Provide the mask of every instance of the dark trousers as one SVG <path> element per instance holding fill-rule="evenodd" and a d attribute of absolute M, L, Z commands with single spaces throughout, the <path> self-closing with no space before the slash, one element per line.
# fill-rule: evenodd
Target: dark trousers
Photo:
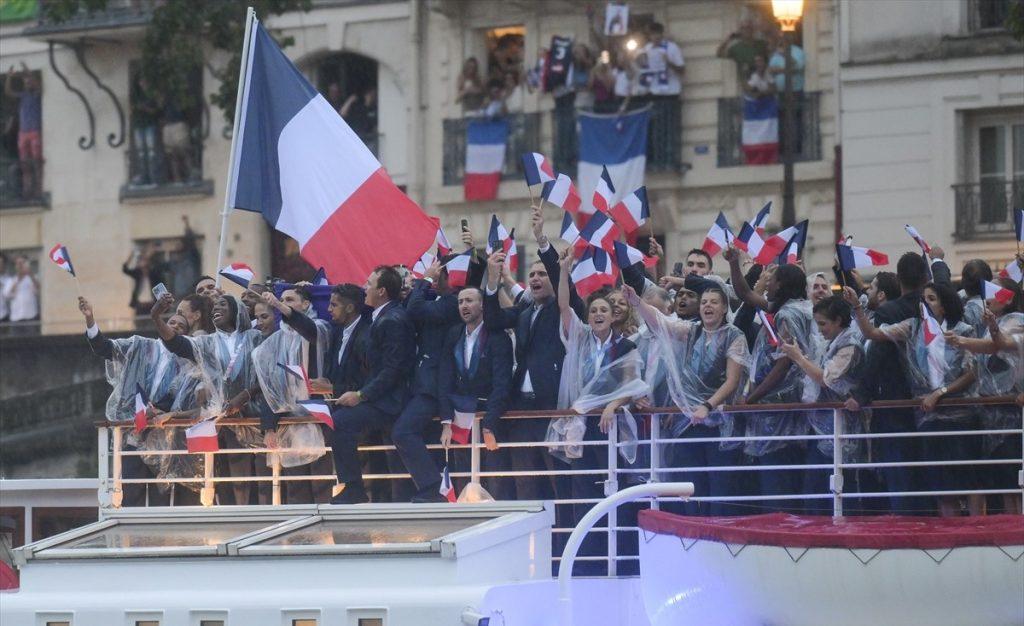
<path fill-rule="evenodd" d="M 365 492 L 362 476 L 362 469 L 357 448 L 364 430 L 371 429 L 389 432 L 394 416 L 378 409 L 369 403 L 362 403 L 353 407 L 340 407 L 333 412 L 334 432 L 332 446 L 335 468 L 339 483 L 345 484 L 347 489 Z"/>
<path fill-rule="evenodd" d="M 765 470 L 759 472 L 760 489 L 762 495 L 799 495 L 802 484 L 802 474 L 800 470 Z M 798 465 L 803 463 L 805 451 L 803 446 L 788 444 L 780 449 L 767 453 L 758 458 L 758 464 L 762 466 L 775 465 Z M 798 500 L 764 500 L 762 505 L 766 510 L 793 513 L 799 513 L 802 508 L 802 502 Z"/>
<path fill-rule="evenodd" d="M 332 484 L 328 481 L 316 480 L 307 481 L 282 481 L 282 503 L 289 504 L 326 503 L 331 499 Z M 305 465 L 281 469 L 282 476 L 304 476 L 327 475 L 332 473 L 332 456 L 325 454 L 311 463 Z"/>
<path fill-rule="evenodd" d="M 607 479 L 608 457 L 607 446 L 583 446 L 582 456 L 578 459 L 574 459 L 570 465 L 571 470 L 605 470 L 601 473 L 573 474 L 570 479 L 570 494 L 557 493 L 559 499 L 569 497 L 575 500 L 586 499 L 600 499 L 604 497 L 604 484 Z M 578 555 L 588 557 L 607 555 L 608 533 L 600 531 L 595 531 L 587 534 L 580 546 Z M 577 561 L 574 565 L 573 572 L 577 575 L 607 575 L 607 561 Z M 598 417 L 588 417 L 584 441 L 608 441 L 608 435 L 600 431 Z M 575 527 L 595 504 L 591 502 L 572 503 L 572 514 L 570 526 Z M 595 529 L 607 527 L 607 516 L 595 525 Z"/>
<path fill-rule="evenodd" d="M 158 484 L 136 484 L 122 484 L 122 507 L 165 506 L 170 505 L 170 490 L 160 491 Z M 142 457 L 136 456 L 121 456 L 121 477 L 127 479 L 153 479 L 157 476 L 150 467 L 143 462 Z M 129 451 L 136 451 L 135 446 L 125 445 L 122 450 Z"/>
<path fill-rule="evenodd" d="M 514 471 L 541 471 L 554 469 L 555 460 L 547 451 L 546 447 L 539 446 L 527 448 L 511 448 L 510 459 Z M 549 476 L 515 476 L 516 500 L 548 500 L 554 497 L 554 479 Z M 543 419 L 511 419 L 510 434 L 510 442 L 541 442 L 545 439 L 549 420 Z M 520 397 L 515 406 L 515 410 L 537 410 L 554 408 L 531 398 Z"/>
<path fill-rule="evenodd" d="M 911 437 L 874 439 L 870 440 L 872 457 L 875 462 L 886 463 L 902 463 L 920 460 L 919 443 Z M 916 430 L 913 413 L 911 409 L 876 410 L 872 414 L 870 429 L 872 433 L 912 432 Z M 886 491 L 891 492 L 915 491 L 919 483 L 916 469 L 911 467 L 886 467 L 879 469 L 880 477 Z M 889 512 L 895 514 L 913 514 L 914 509 L 925 506 L 925 502 L 919 498 L 896 496 L 888 498 Z M 879 508 L 886 500 L 873 497 L 868 507 Z"/>
<path fill-rule="evenodd" d="M 703 443 L 680 443 L 672 444 L 670 462 L 671 466 L 688 467 L 718 467 L 739 465 L 742 451 L 738 448 L 722 450 L 719 443 L 711 442 Z M 722 497 L 736 495 L 737 490 L 734 472 L 704 472 L 695 471 L 672 473 L 670 481 L 694 482 L 694 496 L 709 496 Z M 682 508 L 687 515 L 727 515 L 734 509 L 728 503 L 716 502 L 699 503 L 690 501 L 684 503 Z M 720 436 L 719 428 L 696 424 L 692 424 L 681 433 L 680 438 L 703 438 Z"/>
<path fill-rule="evenodd" d="M 391 433 L 392 440 L 405 467 L 411 475 L 417 491 L 421 495 L 426 495 L 437 490 L 440 483 L 440 471 L 426 446 L 424 434 L 438 413 L 438 403 L 436 398 L 426 394 L 417 394 L 412 397 L 395 423 Z"/>

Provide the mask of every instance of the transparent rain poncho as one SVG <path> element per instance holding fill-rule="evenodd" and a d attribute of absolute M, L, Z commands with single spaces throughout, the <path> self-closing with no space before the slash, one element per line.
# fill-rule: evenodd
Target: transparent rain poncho
<path fill-rule="evenodd" d="M 651 388 L 640 376 L 642 365 L 639 353 L 635 349 L 620 355 L 616 348 L 620 343 L 612 339 L 603 350 L 589 327 L 573 315 L 568 334 L 560 326 L 560 336 L 566 348 L 559 389 L 558 409 L 572 408 L 578 415 L 552 419 L 549 425 L 546 441 L 555 444 L 548 447 L 552 455 L 566 462 L 581 457 L 583 448 L 579 444 L 585 436 L 586 422 L 581 415 L 604 407 L 613 401 L 623 398 L 639 398 L 648 394 Z M 632 430 L 634 445 L 636 428 L 625 416 L 618 416 L 619 433 L 624 435 L 623 443 L 629 443 L 628 434 Z M 635 445 L 621 448 L 626 460 L 632 462 L 635 458 Z"/>
<path fill-rule="evenodd" d="M 300 365 L 308 372 L 311 366 L 309 343 L 290 326 L 282 323 L 281 328 L 263 340 L 261 344 L 252 351 L 252 362 L 261 390 L 264 401 L 275 414 L 309 415 L 297 402 L 310 398 L 305 383 L 284 369 L 281 365 Z M 277 431 L 280 448 L 291 451 L 276 453 L 283 467 L 295 467 L 308 464 L 323 456 L 324 440 L 320 424 L 297 424 L 278 427 Z M 316 372 L 323 372 L 323 360 L 328 351 L 330 340 L 330 327 L 325 321 L 317 319 L 315 310 L 311 307 L 306 314 L 316 322 L 317 336 L 314 354 Z M 268 455 L 267 464 L 273 465 L 273 455 Z"/>
<path fill-rule="evenodd" d="M 707 330 L 700 322 L 674 319 L 645 307 L 640 307 L 641 314 L 660 346 L 671 400 L 687 417 L 674 420 L 669 435 L 677 439 L 692 422 L 687 418 L 691 412 L 713 396 L 726 381 L 728 361 L 733 361 L 743 367 L 741 378 L 735 392 L 723 402 L 732 403 L 744 391 L 749 357 L 745 335 L 735 326 L 726 323 L 714 330 Z M 717 427 L 721 436 L 729 437 L 734 435 L 734 416 L 713 411 L 702 424 L 711 427 Z M 739 442 L 720 443 L 722 449 L 737 448 Z"/>
<path fill-rule="evenodd" d="M 817 362 L 823 371 L 823 381 L 817 401 L 822 402 L 842 402 L 848 398 L 852 389 L 856 386 L 859 372 L 865 357 L 863 339 L 857 327 L 850 325 L 830 342 Z M 809 411 L 808 417 L 811 427 L 817 435 L 834 435 L 834 415 L 832 410 Z M 848 434 L 860 434 L 864 432 L 864 415 L 862 411 L 849 411 L 844 409 L 839 411 L 843 420 L 843 433 Z M 864 440 L 844 440 L 842 448 L 844 462 L 859 462 L 864 460 L 865 452 Z M 822 454 L 832 457 L 834 448 L 833 439 L 817 440 L 817 447 Z"/>
<path fill-rule="evenodd" d="M 753 437 L 776 436 L 802 436 L 808 433 L 808 421 L 804 413 L 797 411 L 771 411 L 769 404 L 774 403 L 796 403 L 810 401 L 817 397 L 817 387 L 797 365 L 791 365 L 782 380 L 764 396 L 760 403 L 766 404 L 766 411 L 748 415 L 746 422 L 746 436 Z M 806 300 L 789 300 L 774 315 L 775 326 L 781 338 L 787 338 L 795 341 L 803 353 L 812 361 L 817 360 L 822 339 L 813 320 L 811 303 Z M 767 332 L 763 327 L 757 335 L 751 355 L 751 368 L 752 387 L 758 385 L 769 373 L 777 360 L 785 356 L 777 347 L 770 345 Z M 748 441 L 744 449 L 747 455 L 759 457 L 794 443 L 779 440 Z"/>
<path fill-rule="evenodd" d="M 977 354 L 978 380 L 978 393 L 982 396 L 993 396 L 1016 395 L 1024 391 L 1024 321 L 1024 313 L 1018 312 L 1004 314 L 998 321 L 1000 331 L 1003 335 L 1015 338 L 1016 349 L 1012 351 L 1001 351 L 993 355 Z M 1021 423 L 1021 408 L 1014 406 L 988 406 L 981 413 L 981 426 L 988 430 L 1019 428 Z M 984 435 L 984 449 L 986 454 L 990 454 L 1005 441 L 1006 435 Z M 986 327 L 986 336 L 990 336 L 988 332 Z"/>
<path fill-rule="evenodd" d="M 891 340 L 900 344 L 902 350 L 901 357 L 913 396 L 919 399 L 935 390 L 952 383 L 966 372 L 976 368 L 976 360 L 972 354 L 949 345 L 940 335 L 929 345 L 925 345 L 924 326 L 920 318 L 910 318 L 895 324 L 882 325 L 879 329 Z M 915 410 L 917 428 L 935 420 L 954 421 L 969 421 L 978 409 L 968 406 L 938 406 L 932 411 Z M 963 337 L 974 337 L 974 330 L 963 320 L 950 329 L 944 320 L 941 324 L 942 333 L 948 330 Z M 965 397 L 973 394 L 972 389 L 958 394 L 950 394 L 946 397 Z"/>

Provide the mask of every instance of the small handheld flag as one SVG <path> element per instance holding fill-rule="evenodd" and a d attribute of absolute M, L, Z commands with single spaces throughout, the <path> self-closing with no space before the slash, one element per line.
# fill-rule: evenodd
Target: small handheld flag
<path fill-rule="evenodd" d="M 456 396 L 451 396 L 454 412 L 454 418 L 451 423 L 451 438 L 453 442 L 463 445 L 469 443 L 476 410 L 477 401 L 475 397 L 467 396 Z"/>
<path fill-rule="evenodd" d="M 754 232 L 746 233 L 749 235 L 748 246 L 748 253 L 752 258 L 753 262 L 760 265 L 767 265 L 776 262 L 777 258 L 782 251 L 786 249 L 792 239 L 798 232 L 798 226 L 792 226 L 770 237 L 766 240 L 762 241 L 759 235 Z M 755 245 L 760 244 L 759 248 L 755 253 Z"/>
<path fill-rule="evenodd" d="M 602 172 L 595 188 L 592 203 L 594 208 L 599 212 L 609 213 L 615 190 L 606 166 L 602 166 Z"/>
<path fill-rule="evenodd" d="M 844 245 L 836 245 L 837 256 L 840 266 L 843 271 L 849 271 L 855 269 L 876 266 L 883 266 L 889 263 L 888 256 L 883 253 L 867 248 Z"/>
<path fill-rule="evenodd" d="M 1024 243 L 1024 208 L 1019 208 L 1014 211 L 1015 231 L 1017 243 Z"/>
<path fill-rule="evenodd" d="M 585 226 L 580 231 L 580 237 L 588 242 L 592 245 L 603 249 L 608 252 L 614 252 L 613 242 L 618 238 L 618 230 L 613 221 L 604 213 L 599 212 L 591 217 Z"/>
<path fill-rule="evenodd" d="M 436 257 L 432 251 L 428 249 L 414 265 L 411 272 L 415 278 L 422 279 L 425 275 L 428 268 L 431 267 L 436 259 Z"/>
<path fill-rule="evenodd" d="M 646 187 L 642 186 L 627 196 L 610 210 L 610 214 L 619 226 L 628 234 L 632 234 L 648 221 L 650 213 Z"/>
<path fill-rule="evenodd" d="M 1001 270 L 999 276 L 1003 278 L 1008 278 L 1018 283 L 1024 282 L 1024 268 L 1023 270 L 1020 263 L 1017 259 L 1013 259 L 1007 264 L 1005 268 Z"/>
<path fill-rule="evenodd" d="M 248 288 L 255 275 L 254 271 L 246 264 L 242 263 L 233 263 L 220 270 L 220 275 L 228 279 L 246 289 Z"/>
<path fill-rule="evenodd" d="M 728 246 L 735 238 L 723 213 L 720 212 L 705 239 L 702 249 L 709 255 L 713 257 Z"/>
<path fill-rule="evenodd" d="M 311 284 L 315 286 L 329 286 L 329 281 L 326 275 L 325 269 L 321 266 L 314 275 Z"/>
<path fill-rule="evenodd" d="M 930 254 L 931 250 L 930 246 L 920 234 L 915 227 L 905 223 L 905 230 L 918 244 L 925 255 Z"/>
<path fill-rule="evenodd" d="M 792 264 L 796 264 L 801 257 L 806 242 L 806 238 L 809 221 L 805 220 L 795 225 L 796 232 L 792 235 L 776 261 L 778 265 Z"/>
<path fill-rule="evenodd" d="M 445 465 L 441 474 L 441 480 L 439 490 L 440 495 L 446 498 L 449 503 L 457 503 L 457 497 L 451 479 L 447 465 Z"/>
<path fill-rule="evenodd" d="M 312 394 L 313 392 L 307 373 L 304 367 L 300 365 L 292 365 L 281 363 L 277 363 L 286 373 L 288 375 L 295 378 L 303 383 L 308 393 Z"/>
<path fill-rule="evenodd" d="M 531 186 L 556 180 L 555 175 L 550 163 L 543 154 L 532 152 L 521 154 L 524 175 L 527 185 Z"/>
<path fill-rule="evenodd" d="M 473 249 L 472 248 L 450 259 L 445 266 L 448 274 L 448 283 L 449 287 L 456 288 L 463 287 L 467 284 L 469 271 L 472 258 Z"/>
<path fill-rule="evenodd" d="M 134 400 L 134 428 L 136 435 L 146 428 L 147 423 L 147 399 L 145 393 L 138 384 Z"/>
<path fill-rule="evenodd" d="M 436 234 L 435 241 L 437 248 L 437 253 L 439 257 L 449 255 L 452 251 L 452 247 L 442 228 L 439 226 Z"/>
<path fill-rule="evenodd" d="M 571 277 L 575 285 L 577 292 L 581 298 L 585 298 L 601 287 L 614 285 L 616 278 L 615 268 L 607 252 L 600 248 L 589 246 L 574 267 L 571 273 Z"/>
<path fill-rule="evenodd" d="M 324 400 L 316 399 L 302 400 L 298 402 L 311 416 L 320 421 L 332 429 L 334 428 L 334 422 L 329 408 L 327 404 Z"/>
<path fill-rule="evenodd" d="M 637 263 L 642 263 L 648 268 L 656 266 L 658 259 L 655 257 L 648 257 L 636 248 L 620 241 L 614 241 L 615 258 L 616 262 L 620 269 L 631 266 Z"/>
<path fill-rule="evenodd" d="M 505 243 L 505 249 L 506 255 L 504 263 L 505 267 L 511 275 L 515 275 L 518 270 L 518 251 L 515 240 L 515 229 L 512 229 Z"/>
<path fill-rule="evenodd" d="M 769 345 L 776 347 L 780 344 L 778 333 L 774 321 L 774 315 L 766 312 L 762 310 L 758 310 L 758 316 L 767 334 Z"/>
<path fill-rule="evenodd" d="M 219 449 L 215 420 L 211 419 L 207 419 L 196 424 L 186 429 L 186 435 L 187 451 L 191 453 L 214 452 L 218 451 Z"/>
<path fill-rule="evenodd" d="M 763 238 L 769 217 L 772 205 L 772 201 L 768 201 L 757 214 L 752 224 L 754 231 Z"/>
<path fill-rule="evenodd" d="M 560 238 L 567 243 L 572 244 L 580 238 L 580 233 L 576 226 L 571 213 L 567 211 L 564 214 L 563 220 L 560 231 Z"/>
<path fill-rule="evenodd" d="M 542 189 L 541 195 L 543 199 L 575 215 L 579 211 L 581 203 L 581 199 L 577 191 L 570 178 L 564 174 L 558 174 L 557 179 L 545 183 Z"/>
<path fill-rule="evenodd" d="M 76 276 L 67 248 L 63 245 L 58 243 L 50 250 L 49 255 L 50 259 L 59 267 L 73 276 Z"/>
<path fill-rule="evenodd" d="M 1009 304 L 1013 300 L 1015 293 L 1011 290 L 989 281 L 984 281 L 984 298 L 987 300 L 994 300 L 1003 304 Z"/>
<path fill-rule="evenodd" d="M 489 230 L 486 248 L 486 253 L 490 256 L 495 250 L 508 251 L 505 242 L 509 239 L 509 232 L 497 217 L 498 216 L 492 214 L 492 218 Z"/>

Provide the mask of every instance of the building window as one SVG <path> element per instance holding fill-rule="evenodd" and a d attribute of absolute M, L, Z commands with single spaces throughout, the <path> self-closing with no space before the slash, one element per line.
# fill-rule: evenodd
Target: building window
<path fill-rule="evenodd" d="M 1006 21 L 1009 15 L 1011 0 L 972 0 L 969 5 L 969 18 L 972 31 L 981 31 L 1004 30 L 1006 26 Z"/>
<path fill-rule="evenodd" d="M 1013 225 L 1012 209 L 1024 205 L 1024 122 L 1024 111 L 1019 110 L 986 114 L 974 118 L 967 128 L 967 152 L 963 183 L 954 186 L 956 196 L 957 235 L 961 238 L 968 238 L 981 233 L 1012 233 Z"/>
<path fill-rule="evenodd" d="M 23 66 L 22 71 L 6 74 L 2 82 L 3 89 L 0 95 L 0 208 L 44 204 L 43 181 L 42 112 L 42 82 L 40 71 L 30 71 Z"/>
<path fill-rule="evenodd" d="M 6 336 L 39 334 L 40 309 L 40 300 L 39 261 L 41 253 L 39 249 L 0 250 L 0 335 Z"/>
<path fill-rule="evenodd" d="M 316 65 L 316 79 L 318 90 L 380 161 L 377 94 L 378 88 L 378 64 L 374 59 L 354 53 L 343 52 L 329 55 Z"/>
<path fill-rule="evenodd" d="M 192 292 L 200 275 L 202 239 L 192 231 L 186 223 L 184 236 L 141 240 L 136 240 L 134 247 L 122 266 L 122 272 L 132 280 L 125 297 L 137 316 L 148 318 L 148 314 L 154 302 L 152 290 L 158 283 L 162 283 L 177 299 Z"/>

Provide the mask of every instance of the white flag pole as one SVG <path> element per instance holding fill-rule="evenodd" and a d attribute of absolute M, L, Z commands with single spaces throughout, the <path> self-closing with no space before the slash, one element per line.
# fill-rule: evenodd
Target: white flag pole
<path fill-rule="evenodd" d="M 240 66 L 232 135 L 224 200 L 224 205 L 221 215 L 222 219 L 216 266 L 212 273 L 215 278 L 215 284 L 219 288 L 221 284 L 221 276 L 219 272 L 222 265 L 225 251 L 228 222 L 231 209 L 230 203 L 233 180 L 237 158 L 236 149 L 239 137 L 246 83 L 246 79 L 249 62 L 252 35 L 252 31 L 256 18 L 254 10 L 251 6 L 247 8 L 246 23 Z"/>

